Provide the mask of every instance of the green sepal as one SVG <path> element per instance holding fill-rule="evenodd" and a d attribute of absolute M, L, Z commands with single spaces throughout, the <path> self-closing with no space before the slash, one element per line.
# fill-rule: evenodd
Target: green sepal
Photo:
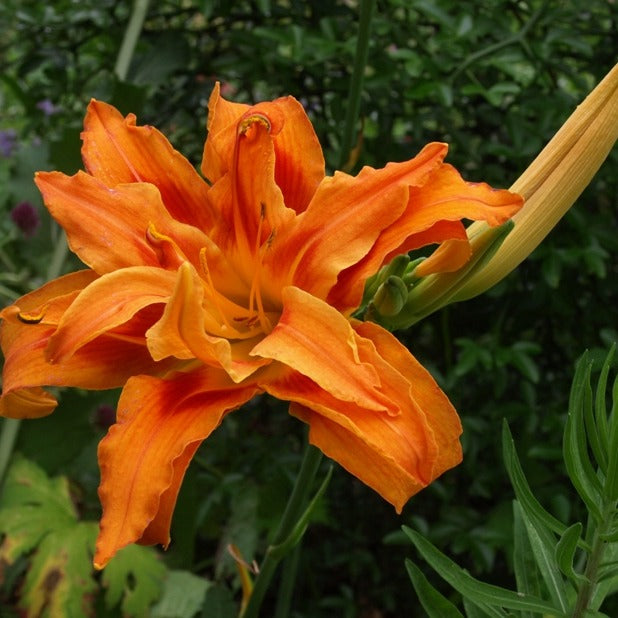
<path fill-rule="evenodd" d="M 580 540 L 583 527 L 581 523 L 577 522 L 568 528 L 561 537 L 558 542 L 555 550 L 556 560 L 562 573 L 575 583 L 582 584 L 589 580 L 583 575 L 578 573 L 574 570 L 573 564 L 576 550 Z"/>
<path fill-rule="evenodd" d="M 404 525 L 403 530 L 423 557 L 436 571 L 439 575 L 461 594 L 474 603 L 501 608 L 545 613 L 560 618 L 565 617 L 564 612 L 541 598 L 504 589 L 475 579 L 436 548 L 420 534 Z"/>
<path fill-rule="evenodd" d="M 451 602 L 432 586 L 416 564 L 409 559 L 406 559 L 405 564 L 408 574 L 418 597 L 429 618 L 464 618 L 460 611 Z"/>
<path fill-rule="evenodd" d="M 584 423 L 584 407 L 592 405 L 592 394 L 590 386 L 591 363 L 586 352 L 577 363 L 569 401 L 569 410 L 564 433 L 563 446 L 563 456 L 569 477 L 573 485 L 584 502 L 592 516 L 599 522 L 602 520 L 601 510 L 601 495 L 602 487 L 599 479 L 591 463 L 589 456 Z"/>

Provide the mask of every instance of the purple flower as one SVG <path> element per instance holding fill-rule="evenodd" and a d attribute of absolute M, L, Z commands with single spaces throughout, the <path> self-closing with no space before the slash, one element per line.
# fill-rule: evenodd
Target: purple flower
<path fill-rule="evenodd" d="M 40 100 L 36 105 L 36 107 L 43 112 L 46 116 L 50 116 L 57 112 L 59 108 L 54 105 L 52 101 L 48 99 Z"/>
<path fill-rule="evenodd" d="M 12 220 L 21 231 L 26 238 L 30 238 L 34 235 L 40 224 L 40 217 L 35 207 L 30 203 L 25 201 L 16 205 L 12 210 L 10 214 Z"/>
<path fill-rule="evenodd" d="M 5 129 L 0 131 L 0 153 L 3 157 L 7 158 L 11 156 L 16 146 L 17 134 L 14 129 Z"/>

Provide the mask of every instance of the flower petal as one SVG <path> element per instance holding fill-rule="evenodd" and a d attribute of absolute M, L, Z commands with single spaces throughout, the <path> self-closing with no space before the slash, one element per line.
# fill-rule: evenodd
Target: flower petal
<path fill-rule="evenodd" d="M 294 211 L 285 207 L 281 191 L 275 182 L 275 159 L 272 135 L 279 131 L 283 123 L 282 117 L 255 112 L 252 107 L 239 121 L 233 152 L 234 156 L 230 172 L 211 188 L 211 199 L 218 205 L 220 217 L 212 236 L 216 244 L 234 258 L 236 267 L 240 269 L 248 280 L 252 279 L 259 250 L 264 245 L 268 245 L 273 235 L 294 217 Z"/>
<path fill-rule="evenodd" d="M 397 414 L 398 410 L 391 400 L 380 393 L 380 377 L 374 366 L 361 360 L 353 330 L 348 320 L 324 302 L 297 288 L 289 287 L 283 291 L 283 312 L 274 330 L 255 346 L 251 354 L 279 361 L 312 380 L 323 389 L 339 400 L 353 402 L 364 409 Z"/>
<path fill-rule="evenodd" d="M 232 155 L 237 133 L 237 124 L 241 117 L 251 106 L 245 104 L 227 101 L 220 94 L 220 85 L 217 81 L 214 87 L 209 100 L 208 109 L 208 119 L 207 123 L 208 135 L 204 147 L 201 169 L 204 176 L 212 184 L 219 180 L 230 168 L 233 160 Z"/>
<path fill-rule="evenodd" d="M 334 286 L 341 271 L 358 262 L 369 252 L 383 230 L 398 220 L 407 207 L 410 186 L 423 183 L 428 175 L 440 164 L 447 151 L 446 144 L 429 144 L 412 160 L 402 163 L 391 163 L 379 170 L 366 167 L 355 177 L 339 172 L 321 183 L 306 211 L 298 217 L 291 228 L 274 238 L 270 252 L 265 259 L 265 265 L 274 280 L 295 285 L 325 299 L 329 290 Z"/>
<path fill-rule="evenodd" d="M 217 300 L 205 302 L 203 285 L 195 270 L 188 262 L 179 269 L 178 277 L 174 291 L 166 305 L 163 315 L 146 333 L 147 344 L 153 359 L 158 360 L 174 355 L 178 358 L 197 358 L 205 364 L 223 368 L 236 383 L 245 379 L 260 367 L 271 362 L 266 359 L 253 358 L 248 355 L 257 340 L 251 336 L 247 342 L 243 342 L 243 333 L 235 332 L 233 325 L 221 327 L 217 322 Z M 228 337 L 207 335 L 206 318 L 210 318 L 210 327 L 224 333 L 227 328 Z"/>
<path fill-rule="evenodd" d="M 305 210 L 324 175 L 325 164 L 322 150 L 314 130 L 301 104 L 292 97 L 281 98 L 271 102 L 264 102 L 252 107 L 241 104 L 231 103 L 221 98 L 219 84 L 216 84 L 210 99 L 208 124 L 209 134 L 205 145 L 202 166 L 202 173 L 214 183 L 222 177 L 233 165 L 232 155 L 237 133 L 237 124 L 245 114 L 260 113 L 268 117 L 274 114 L 284 119 L 283 126 L 274 138 L 275 166 L 275 179 L 284 196 L 285 205 L 298 213 Z"/>
<path fill-rule="evenodd" d="M 383 265 L 399 255 L 427 244 L 452 240 L 466 240 L 466 234 L 461 219 L 484 220 L 493 226 L 503 223 L 521 208 L 523 202 L 522 197 L 506 190 L 497 190 L 484 183 L 469 183 L 464 181 L 454 167 L 444 163 L 430 175 L 423 184 L 410 187 L 408 204 L 401 216 L 382 232 L 371 249 L 362 259 L 342 273 L 328 296 L 328 301 L 342 311 L 357 307 L 361 298 L 365 281 Z M 463 265 L 462 260 L 466 255 L 465 249 L 460 245 L 455 250 L 445 251 L 425 266 L 428 273 L 431 268 L 439 266 L 449 270 L 455 270 Z"/>
<path fill-rule="evenodd" d="M 121 268 L 140 265 L 167 266 L 156 239 L 148 228 L 173 239 L 180 251 L 179 259 L 189 259 L 195 264 L 199 263 L 199 253 L 207 238 L 204 233 L 195 227 L 175 221 L 167 211 L 155 186 L 144 183 L 118 185 L 110 188 L 97 179 L 82 172 L 69 176 L 56 172 L 38 172 L 35 177 L 35 181 L 51 214 L 66 232 L 71 249 L 85 263 L 98 273 L 103 274 Z"/>
<path fill-rule="evenodd" d="M 189 460 L 195 449 L 220 423 L 225 414 L 250 399 L 258 391 L 255 385 L 235 385 L 224 372 L 209 368 L 176 375 L 173 379 L 162 380 L 141 376 L 130 378 L 119 400 L 117 424 L 113 425 L 99 446 L 99 460 L 101 471 L 99 494 L 103 507 L 103 512 L 94 560 L 96 568 L 103 568 L 117 550 L 140 539 L 148 543 L 160 543 L 166 546 L 169 542 L 169 521 L 181 480 Z"/>
<path fill-rule="evenodd" d="M 165 303 L 172 294 L 177 274 L 160 268 L 144 266 L 138 266 L 119 270 L 102 276 L 83 290 L 63 315 L 53 336 L 50 338 L 46 353 L 49 361 L 53 363 L 65 361 L 81 347 L 99 336 L 127 322 L 141 310 L 150 305 Z"/>
<path fill-rule="evenodd" d="M 273 396 L 291 400 L 290 413 L 310 424 L 310 441 L 394 505 L 398 512 L 412 495 L 426 486 L 444 471 L 461 461 L 461 449 L 458 440 L 461 430 L 460 422 L 452 406 L 428 373 L 393 336 L 374 324 L 356 324 L 357 341 L 364 360 L 373 362 L 379 368 L 384 392 L 396 400 L 401 413 L 391 416 L 360 408 L 355 403 L 338 401 L 312 381 L 294 372 L 279 375 L 262 385 Z"/>
<path fill-rule="evenodd" d="M 113 106 L 92 99 L 84 123 L 82 155 L 88 172 L 110 187 L 125 183 L 141 182 L 154 184 L 158 189 L 166 208 L 174 219 L 194 226 L 206 231 L 210 229 L 215 217 L 208 199 L 208 186 L 186 159 L 172 147 L 168 140 L 155 128 L 148 126 L 136 126 L 136 116 L 130 113 L 125 119 Z"/>

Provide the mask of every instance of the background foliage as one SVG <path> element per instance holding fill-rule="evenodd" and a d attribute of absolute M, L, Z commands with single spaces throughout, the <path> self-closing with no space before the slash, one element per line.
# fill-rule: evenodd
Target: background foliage
<path fill-rule="evenodd" d="M 483 297 L 447 308 L 399 336 L 440 381 L 464 420 L 464 463 L 410 501 L 401 515 L 339 468 L 303 543 L 293 615 L 386 618 L 422 614 L 403 565 L 412 550 L 400 528 L 402 523 L 420 531 L 477 577 L 508 586 L 512 579 L 512 490 L 501 461 L 500 434 L 503 417 L 509 421 L 523 465 L 540 500 L 567 522 L 575 505 L 561 462 L 561 443 L 574 360 L 588 347 L 593 356 L 617 338 L 618 277 L 618 176 L 615 150 L 584 195 L 540 248 L 517 271 Z M 132 4 L 125 0 L 57 0 L 53 3 L 7 0 L 0 7 L 0 219 L 0 294 L 5 304 L 43 282 L 60 238 L 31 181 L 36 169 L 59 169 L 71 174 L 80 167 L 79 134 L 86 104 L 92 96 L 109 102 L 162 130 L 179 150 L 198 164 L 205 136 L 206 104 L 215 80 L 221 81 L 225 97 L 244 103 L 290 94 L 300 99 L 314 122 L 332 171 L 336 164 L 356 36 L 357 2 L 173 0 L 152 3 L 126 82 L 114 77 L 114 64 Z M 358 167 L 411 158 L 428 140 L 449 141 L 449 160 L 468 178 L 508 187 L 576 106 L 618 59 L 618 4 L 604 0 L 483 0 L 475 3 L 440 0 L 380 0 L 377 6 L 361 107 L 363 138 Z M 236 568 L 224 547 L 233 541 L 248 562 L 261 559 L 266 542 L 286 500 L 305 439 L 303 429 L 279 403 L 263 397 L 229 417 L 198 454 L 182 490 L 173 526 L 173 544 L 162 560 L 175 579 L 152 615 L 228 616 L 240 586 Z M 88 394 L 66 390 L 57 413 L 46 419 L 22 424 L 17 450 L 47 477 L 67 476 L 71 525 L 98 519 L 96 444 L 108 427 L 117 393 Z M 122 566 L 87 593 L 97 616 L 131 615 L 138 581 Z M 0 570 L 0 605 L 5 616 L 16 615 L 31 559 L 27 552 Z M 24 201 L 32 204 L 40 220 L 37 229 L 27 228 L 13 209 Z M 197 601 L 180 612 L 172 590 L 198 591 Z M 77 266 L 68 257 L 65 271 Z"/>

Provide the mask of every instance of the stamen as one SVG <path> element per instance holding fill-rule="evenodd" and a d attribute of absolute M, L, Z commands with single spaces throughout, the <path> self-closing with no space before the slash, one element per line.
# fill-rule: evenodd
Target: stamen
<path fill-rule="evenodd" d="M 43 319 L 48 305 L 46 304 L 40 309 L 38 313 L 34 314 L 21 312 L 17 313 L 17 318 L 22 322 L 26 324 L 39 324 Z"/>
<path fill-rule="evenodd" d="M 218 313 L 220 318 L 224 325 L 224 327 L 230 330 L 236 330 L 228 321 L 219 301 L 219 294 L 216 289 L 212 280 L 209 269 L 206 256 L 206 248 L 202 248 L 199 255 L 200 263 L 203 272 L 205 276 L 207 287 L 206 291 L 209 295 Z"/>
<path fill-rule="evenodd" d="M 263 126 L 270 132 L 271 128 L 271 124 L 270 121 L 266 115 L 256 112 L 244 119 L 239 123 L 238 130 L 238 135 L 245 135 L 248 130 L 252 124 L 257 123 L 261 124 Z"/>
<path fill-rule="evenodd" d="M 254 246 L 254 251 L 255 267 L 249 295 L 249 319 L 254 319 L 254 300 L 257 307 L 257 317 L 260 323 L 262 330 L 266 333 L 271 332 L 272 326 L 265 313 L 261 296 L 261 281 L 262 261 L 261 250 L 262 246 L 261 239 L 262 225 L 265 218 L 266 210 L 266 206 L 262 201 L 260 204 L 260 218 L 257 230 Z M 269 237 L 273 235 L 272 231 Z"/>
<path fill-rule="evenodd" d="M 177 269 L 187 258 L 172 238 L 158 232 L 154 224 L 150 222 L 146 232 L 146 238 L 149 243 L 155 252 L 160 263 L 161 267 L 168 269 Z"/>

